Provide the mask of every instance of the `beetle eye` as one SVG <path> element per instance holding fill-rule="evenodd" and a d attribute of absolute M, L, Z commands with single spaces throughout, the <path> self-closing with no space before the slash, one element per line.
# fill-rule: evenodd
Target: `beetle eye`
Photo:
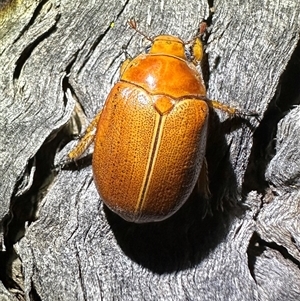
<path fill-rule="evenodd" d="M 145 47 L 145 53 L 149 53 L 150 49 L 151 49 L 151 45 L 149 45 Z"/>

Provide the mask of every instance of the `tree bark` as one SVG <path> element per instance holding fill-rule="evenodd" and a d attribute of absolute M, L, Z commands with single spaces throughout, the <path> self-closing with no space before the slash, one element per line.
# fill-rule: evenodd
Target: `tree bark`
<path fill-rule="evenodd" d="M 0 129 L 0 173 L 2 177 L 0 188 L 1 251 L 0 258 L 0 300 L 264 300 L 300 300 L 300 228 L 298 215 L 300 194 L 299 115 L 300 75 L 299 60 L 300 4 L 299 0 L 249 1 L 214 1 L 211 17 L 210 6 L 204 1 L 95 1 L 14 1 L 0 2 Z M 141 30 L 151 37 L 162 34 L 176 35 L 186 41 L 194 37 L 203 18 L 208 20 L 207 46 L 202 71 L 208 90 L 208 97 L 238 109 L 242 114 L 232 118 L 224 113 L 216 111 L 210 112 L 207 152 L 208 169 L 212 198 L 208 205 L 195 192 L 175 215 L 162 222 L 141 225 L 125 222 L 104 206 L 92 180 L 91 157 L 92 150 L 76 164 L 70 164 L 60 170 L 53 167 L 65 160 L 68 152 L 78 142 L 72 137 L 83 132 L 89 122 L 102 107 L 110 90 L 119 77 L 120 64 L 126 59 L 124 47 L 131 57 L 141 53 L 150 43 L 127 27 L 126 21 L 134 16 Z M 258 118 L 245 115 L 257 112 Z"/>

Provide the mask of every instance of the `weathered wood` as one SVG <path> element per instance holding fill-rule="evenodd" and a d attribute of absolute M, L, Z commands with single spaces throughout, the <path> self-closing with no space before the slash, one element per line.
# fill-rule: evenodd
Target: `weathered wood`
<path fill-rule="evenodd" d="M 257 111 L 260 119 L 247 118 L 247 123 L 229 119 L 224 113 L 211 113 L 207 155 L 212 194 L 211 208 L 212 214 L 202 218 L 207 206 L 194 194 L 181 210 L 168 220 L 154 224 L 136 225 L 127 223 L 103 206 L 92 180 L 90 157 L 56 173 L 52 171 L 53 165 L 63 159 L 76 141 L 66 144 L 71 138 L 72 126 L 84 127 L 102 106 L 109 91 L 119 75 L 119 67 L 125 56 L 122 45 L 126 45 L 128 53 L 133 56 L 144 50 L 148 43 L 126 26 L 126 20 L 135 16 L 141 29 L 151 36 L 165 33 L 177 35 L 186 40 L 193 37 L 201 20 L 209 18 L 209 6 L 203 1 L 131 1 L 67 2 L 9 2 L 1 8 L 0 47 L 0 129 L 0 172 L 2 179 L 0 190 L 0 217 L 3 226 L 6 250 L 1 253 L 1 279 L 14 297 L 35 300 L 277 300 L 300 300 L 298 191 L 300 163 L 299 152 L 299 108 L 292 105 L 299 104 L 299 84 L 291 84 L 291 79 L 299 77 L 300 68 L 292 68 L 299 58 L 300 1 L 214 1 L 214 13 L 210 22 L 207 49 L 208 59 L 203 72 L 207 80 L 209 96 L 244 111 Z M 82 108 L 81 117 L 71 114 L 76 104 L 76 113 Z M 14 259 L 14 251 L 20 256 L 21 262 Z M 5 298 L 4 289 L 0 288 L 0 298 Z"/>

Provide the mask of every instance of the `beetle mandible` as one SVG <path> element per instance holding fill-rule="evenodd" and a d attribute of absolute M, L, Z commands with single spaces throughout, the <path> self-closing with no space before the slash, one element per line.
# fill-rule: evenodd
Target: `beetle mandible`
<path fill-rule="evenodd" d="M 194 58 L 187 58 L 185 51 L 185 44 L 179 37 L 168 35 L 160 35 L 152 39 L 148 37 L 138 30 L 134 20 L 130 20 L 129 25 L 153 43 L 149 53 L 139 55 L 131 60 L 127 59 L 121 67 L 121 76 L 110 92 L 102 110 L 97 115 L 87 129 L 85 135 L 79 143 L 68 155 L 70 159 L 77 159 L 91 143 L 95 145 L 92 164 L 94 180 L 98 191 L 105 204 L 113 211 L 128 221 L 139 223 L 159 221 L 166 219 L 177 211 L 185 202 L 190 195 L 200 177 L 203 182 L 199 183 L 207 194 L 205 151 L 206 147 L 209 106 L 223 110 L 231 114 L 235 113 L 234 109 L 206 98 L 206 89 L 202 78 L 195 66 L 195 61 L 200 61 L 202 57 L 202 45 L 198 37 L 194 39 Z"/>

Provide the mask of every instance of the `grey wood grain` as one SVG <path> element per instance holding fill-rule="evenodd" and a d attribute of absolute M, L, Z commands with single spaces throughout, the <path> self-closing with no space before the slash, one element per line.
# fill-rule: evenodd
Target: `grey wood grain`
<path fill-rule="evenodd" d="M 100 199 L 93 182 L 89 156 L 59 171 L 53 171 L 53 165 L 65 159 L 68 152 L 77 142 L 72 140 L 72 135 L 82 131 L 102 106 L 109 91 L 119 76 L 119 68 L 125 57 L 123 44 L 130 55 L 135 56 L 150 44 L 127 27 L 126 20 L 135 16 L 141 29 L 152 37 L 164 33 L 176 35 L 187 41 L 196 34 L 201 19 L 209 19 L 209 6 L 203 1 L 129 1 L 63 2 L 23 2 L 11 8 L 3 7 L 0 16 L 6 26 L 0 27 L 0 107 L 0 149 L 0 172 L 2 179 L 0 190 L 0 217 L 3 229 L 3 243 L 0 261 L 1 279 L 11 293 L 11 298 L 33 300 L 298 300 L 300 296 L 299 243 L 299 131 L 299 88 L 296 80 L 299 75 L 299 61 L 300 3 L 296 1 L 214 1 L 214 13 L 209 22 L 207 48 L 203 73 L 207 83 L 209 97 L 247 112 L 258 112 L 260 118 L 232 119 L 222 112 L 211 112 L 207 154 L 211 190 L 213 195 L 210 205 L 212 214 L 203 215 L 208 208 L 196 193 L 171 219 L 155 224 L 136 225 L 124 221 L 106 208 Z M 22 261 L 14 259 L 16 253 Z"/>

